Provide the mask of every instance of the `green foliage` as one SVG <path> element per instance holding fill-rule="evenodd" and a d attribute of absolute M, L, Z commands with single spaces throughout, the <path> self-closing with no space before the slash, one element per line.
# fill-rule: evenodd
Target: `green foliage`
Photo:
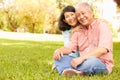
<path fill-rule="evenodd" d="M 78 0 L 74 1 L 75 0 L 70 1 L 72 0 L 47 0 L 47 4 L 46 1 L 36 0 L 32 1 L 34 0 L 28 0 L 30 1 L 24 0 L 13 0 L 12 5 L 4 2 L 3 0 L 0 1 L 4 3 L 2 4 L 7 7 L 4 7 L 3 9 L 3 13 L 0 15 L 3 16 L 4 20 L 3 20 L 1 16 L 0 20 L 1 18 L 0 26 L 1 26 L 0 28 L 7 31 L 9 30 L 13 31 L 17 31 L 17 28 L 22 29 L 21 27 L 27 27 L 28 31 L 34 33 L 41 33 L 45 30 L 46 30 L 50 33 L 60 33 L 60 32 L 57 28 L 57 27 L 56 23 L 57 25 L 58 18 L 60 14 L 60 7 L 61 5 L 61 9 L 65 6 L 69 4 L 73 5 L 74 4 L 78 2 Z M 21 31 L 20 29 L 19 31 Z"/>
<path fill-rule="evenodd" d="M 63 46 L 63 42 L 59 42 L 41 41 L 26 41 L 14 40 L 0 39 L 0 45 L 1 43 L 0 50 L 0 80 L 69 80 L 71 79 L 70 78 L 58 75 L 58 73 L 51 70 L 51 69 L 53 62 L 53 58 L 52 58 L 54 50 L 59 47 Z M 120 42 L 114 42 L 113 54 L 114 56 L 115 65 L 113 69 L 113 73 L 107 75 L 103 75 L 85 76 L 78 76 L 71 78 L 73 80 L 118 80 L 119 78 L 120 72 L 120 68 L 119 64 L 120 60 L 119 58 L 120 54 L 119 55 L 120 49 Z"/>
<path fill-rule="evenodd" d="M 44 0 L 0 0 L 0 1 L 3 6 L 3 8 L 0 8 L 0 29 L 7 31 L 17 31 L 19 29 L 23 29 L 20 27 L 25 27 L 27 30 L 28 31 L 32 33 L 43 33 L 43 31 L 48 31 L 46 32 L 54 34 L 56 33 L 60 33 L 60 32 L 57 27 L 57 23 L 62 9 L 67 5 L 72 5 L 74 6 L 80 2 L 84 1 L 82 0 L 46 0 L 48 1 Z M 99 12 L 97 10 L 98 7 L 92 2 L 96 2 L 96 1 L 101 3 L 104 1 L 102 0 L 88 0 L 88 2 L 92 4 L 94 9 L 95 15 L 95 17 L 101 17 Z M 20 30 L 18 31 L 23 31 L 21 30 Z M 118 10 L 119 12 L 119 7 Z M 7 1 L 9 2 L 6 2 Z"/>
<path fill-rule="evenodd" d="M 21 20 L 22 18 L 21 24 L 26 26 L 29 30 L 30 32 L 34 33 L 39 32 L 37 33 L 41 33 L 42 31 L 37 32 L 39 31 L 37 30 L 43 30 L 44 27 L 39 27 L 42 25 L 44 25 L 45 12 L 42 8 L 42 4 L 41 6 L 40 3 L 36 3 L 31 1 L 27 2 L 24 0 L 21 2 L 21 0 L 18 4 L 19 10 L 18 11 L 20 16 L 21 14 Z M 22 2 L 23 3 L 25 4 L 23 6 Z M 21 6 L 22 5 L 22 8 Z"/>

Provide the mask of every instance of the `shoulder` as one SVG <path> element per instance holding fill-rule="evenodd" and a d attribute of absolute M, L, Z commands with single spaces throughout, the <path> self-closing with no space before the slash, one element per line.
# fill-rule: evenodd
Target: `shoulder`
<path fill-rule="evenodd" d="M 112 32 L 111 29 L 110 22 L 107 22 L 109 21 L 102 19 L 100 19 L 97 21 L 98 25 L 97 26 L 99 31 L 102 33 L 111 33 Z"/>
<path fill-rule="evenodd" d="M 103 19 L 96 19 L 96 24 L 101 25 L 101 24 L 105 24 L 108 25 L 109 23 L 107 20 Z"/>
<path fill-rule="evenodd" d="M 98 26 L 96 28 L 104 29 L 105 28 L 109 28 L 110 27 L 109 23 L 110 24 L 107 20 L 103 19 L 96 19 L 96 21 L 94 25 L 94 26 Z"/>

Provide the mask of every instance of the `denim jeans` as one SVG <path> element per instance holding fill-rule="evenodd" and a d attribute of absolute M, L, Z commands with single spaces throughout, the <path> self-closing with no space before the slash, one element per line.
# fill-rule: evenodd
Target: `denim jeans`
<path fill-rule="evenodd" d="M 78 65 L 76 69 L 75 70 L 81 71 L 85 73 L 86 75 L 97 74 L 104 73 L 108 73 L 108 71 L 105 64 L 99 59 L 95 57 L 91 57 L 91 58 L 86 59 L 82 64 Z M 74 57 L 68 55 L 64 55 L 63 58 L 62 56 L 60 60 L 55 60 L 55 64 L 57 69 L 60 75 L 61 73 L 62 75 L 63 70 L 70 69 L 74 69 L 71 65 L 70 63 L 71 61 Z"/>

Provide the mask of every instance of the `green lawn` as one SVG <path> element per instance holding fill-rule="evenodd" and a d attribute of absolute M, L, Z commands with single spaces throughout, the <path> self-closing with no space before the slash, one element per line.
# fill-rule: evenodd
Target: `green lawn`
<path fill-rule="evenodd" d="M 36 41 L 24 41 L 16 40 L 0 39 L 0 80 L 71 80 L 67 77 L 59 76 L 57 72 L 53 72 L 51 69 L 53 61 L 52 58 L 53 53 L 55 49 L 61 46 L 63 46 L 63 43 L 61 42 L 54 42 Z M 120 76 L 120 42 L 114 42 L 114 57 L 115 65 L 113 69 L 113 73 L 108 75 L 104 75 L 86 76 L 77 76 L 72 78 L 70 79 L 72 80 L 118 80 Z"/>

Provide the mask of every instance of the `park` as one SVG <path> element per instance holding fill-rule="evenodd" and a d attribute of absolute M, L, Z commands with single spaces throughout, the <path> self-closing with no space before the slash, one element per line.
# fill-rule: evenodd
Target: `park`
<path fill-rule="evenodd" d="M 28 39 L 26 40 L 8 39 L 2 39 L 4 38 L 0 39 L 0 80 L 69 80 L 69 78 L 67 77 L 59 76 L 57 72 L 52 71 L 53 58 L 53 53 L 55 49 L 60 47 L 63 46 L 63 41 L 48 41 L 50 40 L 42 41 L 35 41 L 30 39 L 29 41 Z M 105 75 L 86 76 L 78 76 L 72 78 L 75 80 L 110 80 L 117 80 L 119 79 L 120 71 L 120 58 L 119 60 L 120 52 L 120 42 L 115 40 L 113 43 L 114 45 L 113 52 L 115 65 L 111 74 Z"/>
<path fill-rule="evenodd" d="M 39 0 L 29 0 L 31 1 L 23 0 L 17 0 L 16 1 L 15 4 L 7 4 L 12 2 L 4 2 L 4 0 L 0 0 L 1 4 L 0 5 L 0 17 L 1 15 L 0 22 L 0 80 L 119 80 L 120 72 L 120 34 L 119 36 L 120 30 L 120 24 L 118 23 L 115 28 L 112 27 L 114 23 L 112 25 L 110 22 L 110 27 L 113 33 L 114 38 L 113 39 L 113 54 L 114 64 L 113 71 L 111 74 L 101 75 L 103 74 L 98 75 L 88 76 L 76 76 L 71 78 L 63 76 L 60 76 L 57 71 L 53 71 L 52 69 L 53 61 L 53 56 L 54 50 L 64 45 L 63 41 L 63 37 L 61 33 L 57 28 L 57 23 L 59 15 L 55 14 L 59 14 L 61 9 L 63 8 L 65 4 L 69 4 L 74 5 L 79 1 L 83 1 L 81 0 L 71 0 L 71 2 L 68 0 L 57 0 L 49 0 L 47 1 L 51 3 L 49 4 L 45 3 L 45 1 Z M 87 0 L 90 1 L 97 1 L 101 3 L 104 0 Z M 95 16 L 100 17 L 97 12 Z M 50 10 L 49 8 L 48 10 L 47 6 L 51 6 Z M 118 7 L 118 9 L 118 14 L 120 11 Z M 40 3 L 44 3 L 41 6 Z M 56 4 L 57 2 L 57 5 L 53 5 L 51 4 Z M 39 19 L 38 16 L 42 16 Z M 15 1 L 15 0 L 9 0 L 11 1 Z M 111 19 L 110 15 L 108 17 Z M 2 5 L 3 6 L 5 7 L 3 9 Z M 25 3 L 25 5 L 21 4 Z M 120 5 L 119 2 L 118 5 Z M 51 11 L 52 9 L 53 13 Z M 63 2 L 65 1 L 66 3 Z M 33 6 L 30 5 L 32 4 Z M 37 8 L 38 10 L 35 9 Z M 41 9 L 46 9 L 44 10 Z M 55 15 L 52 14 L 54 13 Z"/>

